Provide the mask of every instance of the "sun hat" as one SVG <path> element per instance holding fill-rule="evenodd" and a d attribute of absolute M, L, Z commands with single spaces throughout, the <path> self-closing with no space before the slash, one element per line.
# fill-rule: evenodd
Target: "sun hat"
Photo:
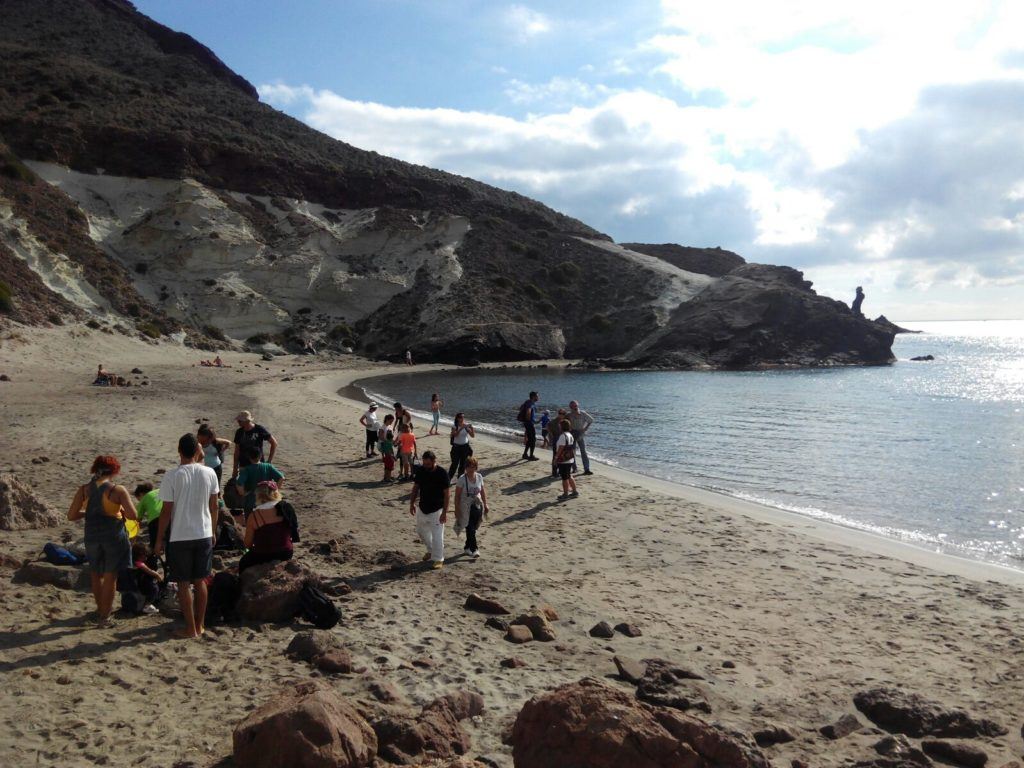
<path fill-rule="evenodd" d="M 252 421 L 252 415 L 250 411 L 244 410 L 239 413 L 236 418 L 236 421 L 243 421 L 247 422 Z"/>
<path fill-rule="evenodd" d="M 371 402 L 369 405 L 369 410 L 373 410 L 378 408 L 378 404 L 375 402 Z"/>

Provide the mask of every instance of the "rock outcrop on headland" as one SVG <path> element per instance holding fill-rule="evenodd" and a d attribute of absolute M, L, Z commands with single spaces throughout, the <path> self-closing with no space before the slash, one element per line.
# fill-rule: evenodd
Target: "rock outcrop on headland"
<path fill-rule="evenodd" d="M 463 177 L 403 162 L 336 141 L 259 101 L 257 90 L 198 41 L 149 19 L 124 0 L 5 0 L 0 37 L 0 266 L 15 282 L 0 285 L 0 321 L 43 324 L 85 319 L 92 327 L 157 340 L 168 336 L 194 344 L 299 351 L 307 343 L 382 359 L 401 359 L 409 348 L 419 360 L 458 363 L 568 357 L 614 359 L 611 365 L 702 367 L 886 362 L 885 335 L 869 321 L 839 312 L 842 304 L 795 293 L 783 302 L 778 268 L 759 267 L 726 250 L 666 244 L 615 244 L 604 234 L 537 201 Z"/>

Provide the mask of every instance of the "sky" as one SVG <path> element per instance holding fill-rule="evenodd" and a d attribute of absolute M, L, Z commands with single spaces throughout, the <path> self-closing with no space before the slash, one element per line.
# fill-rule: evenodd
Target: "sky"
<path fill-rule="evenodd" d="M 865 286 L 865 313 L 903 320 L 1024 318 L 1024 37 L 1024 4 L 1016 0 L 777 0 L 668 0 L 524 2 L 482 0 L 136 0 L 140 11 L 201 41 L 258 88 L 262 100 L 325 133 L 359 147 L 477 179 L 536 198 L 595 227 L 617 240 L 724 247 L 752 260 L 801 268 L 819 292 L 850 302 L 856 285 Z"/>

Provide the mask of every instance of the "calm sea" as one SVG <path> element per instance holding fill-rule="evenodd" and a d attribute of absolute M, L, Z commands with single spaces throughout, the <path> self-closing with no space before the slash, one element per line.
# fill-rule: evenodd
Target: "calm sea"
<path fill-rule="evenodd" d="M 540 392 L 540 405 L 554 411 L 575 397 L 597 420 L 588 437 L 588 449 L 601 461 L 676 482 L 697 486 L 885 535 L 944 552 L 1024 568 L 1024 321 L 908 323 L 923 334 L 898 336 L 894 349 L 899 362 L 889 367 L 731 373 L 673 372 L 579 372 L 544 369 L 402 374 L 360 381 L 368 393 L 384 402 L 400 401 L 425 412 L 432 392 L 439 392 L 446 402 L 445 417 L 461 409 L 479 429 L 507 437 L 514 432 L 516 410 L 531 389 Z M 910 362 L 912 356 L 934 354 L 934 362 Z"/>

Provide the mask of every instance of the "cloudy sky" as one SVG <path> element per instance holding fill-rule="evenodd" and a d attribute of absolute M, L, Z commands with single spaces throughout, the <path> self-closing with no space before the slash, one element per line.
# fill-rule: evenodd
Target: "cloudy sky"
<path fill-rule="evenodd" d="M 201 40 L 259 88 L 263 101 L 356 146 L 477 178 L 539 199 L 621 240 L 728 247 L 751 260 L 796 265 L 825 293 L 848 301 L 856 284 L 865 285 L 867 312 L 906 319 L 1024 318 L 1024 37 L 1024 4 L 1016 0 L 932 0 L 782 1 L 602 0 L 508 3 L 497 0 L 308 0 L 288 4 L 270 0 L 139 0 L 140 10 Z"/>

